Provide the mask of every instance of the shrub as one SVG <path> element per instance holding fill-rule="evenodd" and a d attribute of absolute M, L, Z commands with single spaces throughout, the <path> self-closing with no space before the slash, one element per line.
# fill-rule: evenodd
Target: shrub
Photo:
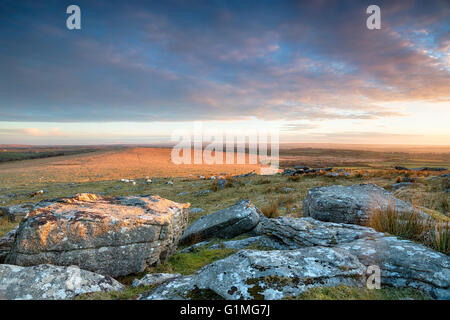
<path fill-rule="evenodd" d="M 269 184 L 271 183 L 270 179 L 266 178 L 261 178 L 257 180 L 257 182 L 256 180 L 254 184 L 257 185 L 265 184 Z"/>
<path fill-rule="evenodd" d="M 293 176 L 289 176 L 287 180 L 291 182 L 297 182 L 301 180 L 302 176 L 300 175 L 297 175 Z"/>
<path fill-rule="evenodd" d="M 393 206 L 389 206 L 384 210 L 374 210 L 369 218 L 368 225 L 378 231 L 385 232 L 405 238 L 417 241 L 421 239 L 426 231 L 426 227 L 427 223 L 425 223 L 423 218 L 419 214 L 419 212 L 415 209 L 413 213 L 403 212 L 398 212 Z"/>
<path fill-rule="evenodd" d="M 369 226 L 380 232 L 384 232 L 421 243 L 435 250 L 446 254 L 450 254 L 450 223 L 444 221 L 436 220 L 430 217 L 426 219 L 420 215 L 420 210 L 416 209 L 413 213 L 403 212 L 399 212 L 390 206 L 385 210 L 374 210 L 369 218 L 368 225 Z"/>
<path fill-rule="evenodd" d="M 355 179 L 356 178 L 360 178 L 359 179 L 364 177 L 362 173 L 360 172 L 358 172 L 354 174 Z"/>
<path fill-rule="evenodd" d="M 262 208 L 261 210 L 264 215 L 269 218 L 275 218 L 279 217 L 278 204 L 277 202 L 273 201 L 267 206 Z"/>
<path fill-rule="evenodd" d="M 415 300 L 428 300 L 431 298 L 424 293 L 414 288 L 395 288 L 385 287 L 378 290 L 372 290 L 365 288 L 350 287 L 344 285 L 340 285 L 335 287 L 318 287 L 310 289 L 304 292 L 297 297 L 287 299 L 306 300 L 398 300 L 407 298 L 411 298 Z"/>
<path fill-rule="evenodd" d="M 449 204 L 447 199 L 448 198 L 444 196 L 444 197 L 441 198 L 441 211 L 446 215 L 448 215 L 449 209 Z"/>
<path fill-rule="evenodd" d="M 430 237 L 428 241 L 429 244 L 434 250 L 442 252 L 448 255 L 450 254 L 450 223 L 445 223 L 435 223 L 430 232 Z"/>
<path fill-rule="evenodd" d="M 294 203 L 296 199 L 295 199 L 294 195 L 290 194 L 286 195 L 282 195 L 278 196 L 277 200 L 277 204 L 280 205 L 285 205 L 292 204 Z"/>

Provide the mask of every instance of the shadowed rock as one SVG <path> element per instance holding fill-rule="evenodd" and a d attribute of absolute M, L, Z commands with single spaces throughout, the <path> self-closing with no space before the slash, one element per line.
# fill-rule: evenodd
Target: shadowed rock
<path fill-rule="evenodd" d="M 326 187 L 317 187 L 309 190 L 307 196 L 303 202 L 303 217 L 311 217 L 323 221 L 364 225 L 366 224 L 372 212 L 379 210 L 387 210 L 388 208 L 399 213 L 411 213 L 416 210 L 410 203 L 396 198 L 389 192 L 379 186 L 370 184 L 357 184 L 350 186 L 335 185 Z M 418 212 L 424 218 L 429 218 L 424 212 Z"/>
<path fill-rule="evenodd" d="M 371 228 L 356 225 L 324 222 L 309 217 L 305 218 L 286 218 L 270 219 L 262 217 L 259 224 L 252 232 L 261 236 L 244 239 L 224 242 L 219 245 L 204 242 L 200 245 L 211 249 L 220 246 L 239 249 L 243 246 L 261 243 L 261 239 L 270 239 L 273 248 L 274 243 L 287 251 L 275 251 L 279 253 L 306 248 L 316 248 L 320 247 L 339 248 L 358 259 L 365 267 L 378 266 L 381 271 L 381 286 L 412 287 L 424 291 L 432 297 L 438 299 L 450 299 L 450 257 L 414 242 L 400 239 L 377 232 Z M 189 293 L 184 296 L 189 297 L 192 290 L 196 290 L 196 286 L 201 289 L 211 289 L 224 298 L 230 298 L 216 290 L 205 285 L 201 286 L 196 282 L 180 279 L 179 282 L 174 282 L 168 290 L 168 295 L 177 294 L 181 289 Z M 235 271 L 231 267 L 225 264 L 219 264 L 226 273 Z M 162 291 L 156 291 L 150 298 L 160 297 Z M 299 266 L 294 263 L 285 266 L 294 269 Z M 303 251 L 306 257 L 312 257 L 310 251 Z M 266 251 L 265 255 L 271 255 L 273 251 Z M 215 267 L 218 274 L 219 274 L 219 267 Z M 279 286 L 285 286 L 285 282 Z"/>
<path fill-rule="evenodd" d="M 384 235 L 375 231 L 374 229 L 356 225 L 325 222 L 319 221 L 309 217 L 305 218 L 295 218 L 281 217 L 277 219 L 262 218 L 260 223 L 255 231 L 262 235 L 268 236 L 282 245 L 287 248 L 294 249 L 309 246 L 334 246 L 338 244 L 346 243 L 354 241 L 358 239 L 369 237 L 380 237 Z"/>
<path fill-rule="evenodd" d="M 427 293 L 432 297 L 436 299 L 450 300 L 450 257 L 414 242 L 386 236 L 386 237 L 369 238 L 360 239 L 350 243 L 339 244 L 339 247 L 344 249 L 355 255 L 365 266 L 375 265 L 379 266 L 381 270 L 381 284 L 396 287 L 411 287 L 419 289 Z"/>
<path fill-rule="evenodd" d="M 414 185 L 414 183 L 410 182 L 398 182 L 400 183 L 395 183 L 392 185 L 392 189 L 395 190 L 402 188 L 409 187 Z"/>
<path fill-rule="evenodd" d="M 270 237 L 266 236 L 255 236 L 253 237 L 249 237 L 244 239 L 224 241 L 219 243 L 214 243 L 214 240 L 200 242 L 188 247 L 181 250 L 178 252 L 185 253 L 193 252 L 197 249 L 203 248 L 210 249 L 222 249 L 224 248 L 238 250 L 244 249 L 250 246 L 254 246 L 263 247 L 268 249 L 272 249 L 279 250 L 290 249 L 286 246 Z"/>
<path fill-rule="evenodd" d="M 0 266 L 0 300 L 4 299 L 13 300 L 53 300 L 70 299 L 75 297 L 80 294 L 104 291 L 119 291 L 124 289 L 124 286 L 117 281 L 110 277 L 79 269 L 77 266 L 73 266 L 65 267 L 49 265 L 41 265 L 30 267 L 23 267 L 4 264 Z"/>
<path fill-rule="evenodd" d="M 0 239 L 0 264 L 4 262 L 11 249 L 14 242 L 18 227 L 17 227 L 7 233 L 1 238 Z"/>
<path fill-rule="evenodd" d="M 311 218 L 289 218 L 269 219 L 262 219 L 258 228 L 261 234 L 265 234 L 282 244 L 291 249 L 301 248 L 307 246 L 325 246 L 338 247 L 344 249 L 355 256 L 366 266 L 377 265 L 381 270 L 381 284 L 396 287 L 413 287 L 421 290 L 438 299 L 450 299 L 450 257 L 414 242 L 400 239 L 377 232 L 374 229 L 355 225 L 334 223 L 317 221 Z"/>
<path fill-rule="evenodd" d="M 46 264 L 51 264 L 64 266 L 77 265 L 83 269 L 111 276 L 119 276 L 142 271 L 148 266 L 164 260 L 174 252 L 179 238 L 186 228 L 189 212 L 189 204 L 180 204 L 157 196 L 137 197 L 103 197 L 92 194 L 81 194 L 72 198 L 63 198 L 30 213 L 22 220 L 17 231 L 17 235 L 10 254 L 6 258 L 6 263 L 27 266 Z"/>
<path fill-rule="evenodd" d="M 138 279 L 134 279 L 131 287 L 148 286 L 158 285 L 170 280 L 179 277 L 183 276 L 182 275 L 177 273 L 173 274 L 167 273 L 157 273 L 153 274 L 148 274 L 143 277 L 144 278 Z"/>
<path fill-rule="evenodd" d="M 251 230 L 259 223 L 261 212 L 248 200 L 240 200 L 233 205 L 222 210 L 203 216 L 190 225 L 179 241 L 182 244 L 187 244 L 215 237 L 220 238 L 232 238 Z"/>

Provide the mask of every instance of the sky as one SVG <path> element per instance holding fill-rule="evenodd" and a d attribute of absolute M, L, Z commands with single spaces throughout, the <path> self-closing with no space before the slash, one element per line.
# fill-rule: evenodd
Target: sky
<path fill-rule="evenodd" d="M 1 0 L 0 5 L 0 144 L 62 144 L 149 143 L 169 141 L 175 130 L 192 130 L 199 120 L 206 129 L 240 132 L 251 129 L 268 128 L 279 130 L 280 142 L 450 145 L 450 5 L 448 1 L 222 1 L 97 1 L 61 0 L 47 1 Z M 81 8 L 81 30 L 68 30 L 66 8 L 74 3 Z M 368 30 L 366 8 L 374 3 L 381 8 L 381 30 Z"/>

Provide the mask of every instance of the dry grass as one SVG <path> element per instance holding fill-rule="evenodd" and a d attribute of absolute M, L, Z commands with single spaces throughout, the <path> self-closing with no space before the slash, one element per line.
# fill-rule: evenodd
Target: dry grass
<path fill-rule="evenodd" d="M 435 250 L 446 254 L 450 254 L 450 222 L 439 220 L 432 217 L 426 218 L 420 215 L 420 212 L 424 212 L 419 208 L 415 208 L 414 212 L 410 213 L 406 212 L 400 212 L 391 206 L 390 206 L 385 210 L 374 210 L 368 222 L 368 226 L 373 228 L 378 231 L 387 233 L 407 239 L 419 242 Z"/>
<path fill-rule="evenodd" d="M 302 300 L 401 300 L 406 298 L 416 300 L 427 300 L 431 299 L 429 296 L 422 292 L 413 288 L 394 288 L 386 287 L 376 290 L 372 290 L 365 288 L 350 287 L 348 286 L 341 285 L 334 287 L 318 287 L 310 289 L 293 299 Z"/>
<path fill-rule="evenodd" d="M 40 183 L 102 181 L 122 178 L 131 179 L 148 176 L 153 177 L 185 177 L 202 175 L 206 176 L 217 175 L 224 173 L 231 175 L 243 174 L 255 170 L 259 172 L 260 165 L 241 164 L 243 165 L 231 164 L 211 165 L 183 164 L 177 165 L 171 161 L 171 148 L 126 148 L 122 150 L 112 150 L 93 152 L 88 154 L 64 156 L 45 159 L 27 160 L 0 164 L 0 184 L 11 187 L 20 185 L 25 182 L 21 178 L 26 177 L 27 182 Z"/>
<path fill-rule="evenodd" d="M 406 212 L 399 212 L 393 207 L 389 206 L 386 210 L 374 210 L 371 215 L 367 225 L 378 231 L 384 232 L 412 240 L 418 241 L 424 237 L 424 234 L 427 230 L 424 220 L 420 217 L 419 212 L 408 213 Z"/>
<path fill-rule="evenodd" d="M 450 223 L 438 223 L 431 226 L 430 229 L 429 236 L 427 240 L 428 245 L 437 251 L 442 252 L 450 256 Z"/>
<path fill-rule="evenodd" d="M 18 222 L 11 222 L 5 217 L 0 217 L 0 237 L 1 237 L 8 232 L 14 228 L 20 223 Z"/>
<path fill-rule="evenodd" d="M 278 210 L 278 203 L 274 201 L 268 205 L 261 208 L 262 213 L 267 217 L 270 218 L 278 218 L 280 214 Z"/>

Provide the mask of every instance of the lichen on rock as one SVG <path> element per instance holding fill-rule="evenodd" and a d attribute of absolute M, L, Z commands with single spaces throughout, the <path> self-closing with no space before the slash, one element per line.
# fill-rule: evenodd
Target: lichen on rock
<path fill-rule="evenodd" d="M 6 258 L 7 263 L 25 266 L 29 266 L 48 263 L 62 266 L 77 265 L 86 270 L 112 276 L 120 276 L 143 271 L 145 267 L 166 259 L 175 251 L 178 240 L 187 226 L 189 212 L 189 204 L 180 204 L 157 196 L 129 197 L 106 197 L 90 194 L 80 194 L 75 197 L 58 199 L 46 206 L 30 212 L 20 223 L 15 240 L 10 253 Z"/>

